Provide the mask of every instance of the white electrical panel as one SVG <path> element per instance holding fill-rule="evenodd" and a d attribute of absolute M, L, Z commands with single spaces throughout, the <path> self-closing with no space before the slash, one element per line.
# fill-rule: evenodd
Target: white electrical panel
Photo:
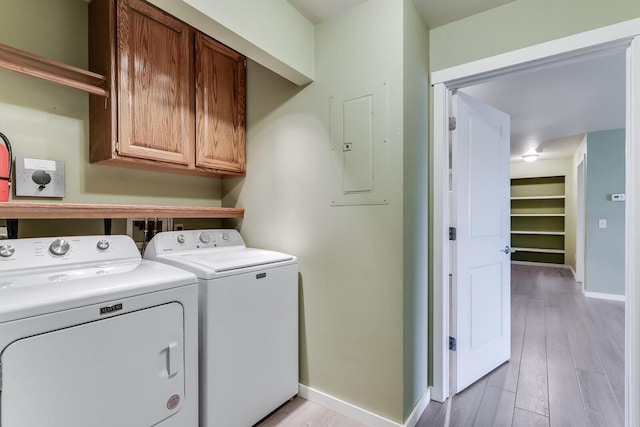
<path fill-rule="evenodd" d="M 333 188 L 331 199 L 331 206 L 381 204 L 388 204 L 387 189 L 388 173 L 387 156 L 388 133 L 387 86 L 385 82 L 379 85 L 360 89 L 346 91 L 331 96 L 331 128 Z"/>

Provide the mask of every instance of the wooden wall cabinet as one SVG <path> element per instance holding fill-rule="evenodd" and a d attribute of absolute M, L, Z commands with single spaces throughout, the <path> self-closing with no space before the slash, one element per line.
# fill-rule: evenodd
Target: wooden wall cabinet
<path fill-rule="evenodd" d="M 95 96 L 90 97 L 90 162 L 179 173 L 212 176 L 243 176 L 245 168 L 245 58 L 173 17 L 140 0 L 93 0 L 89 7 L 89 68 L 105 75 L 109 84 L 109 95 L 106 99 Z"/>

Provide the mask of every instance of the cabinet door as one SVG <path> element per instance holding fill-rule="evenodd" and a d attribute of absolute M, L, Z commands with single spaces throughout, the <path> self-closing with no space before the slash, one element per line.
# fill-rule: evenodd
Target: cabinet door
<path fill-rule="evenodd" d="M 117 5 L 119 92 L 119 155 L 182 164 L 193 164 L 194 133 L 190 97 L 193 78 L 190 72 L 190 61 L 192 49 L 189 26 L 139 0 L 118 0 Z"/>
<path fill-rule="evenodd" d="M 244 57 L 236 52 L 201 34 L 196 34 L 196 166 L 235 172 L 244 172 L 245 168 L 245 66 Z"/>

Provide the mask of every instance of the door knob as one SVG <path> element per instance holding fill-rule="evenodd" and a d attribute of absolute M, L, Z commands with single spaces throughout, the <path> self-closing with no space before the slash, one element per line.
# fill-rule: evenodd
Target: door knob
<path fill-rule="evenodd" d="M 506 245 L 504 249 L 501 250 L 501 252 L 504 252 L 506 254 L 511 254 L 516 252 L 517 251 L 513 249 L 508 245 Z"/>

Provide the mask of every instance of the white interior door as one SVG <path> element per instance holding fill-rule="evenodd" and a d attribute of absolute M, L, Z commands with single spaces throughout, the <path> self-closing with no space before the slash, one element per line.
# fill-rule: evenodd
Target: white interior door
<path fill-rule="evenodd" d="M 510 358 L 510 166 L 509 162 L 510 138 L 510 119 L 508 115 L 462 93 L 453 94 L 452 105 L 457 122 L 456 130 L 452 132 L 453 203 L 452 208 L 457 235 L 453 250 L 452 336 L 456 338 L 457 349 L 452 356 L 452 380 L 454 392 L 459 392 Z"/>

